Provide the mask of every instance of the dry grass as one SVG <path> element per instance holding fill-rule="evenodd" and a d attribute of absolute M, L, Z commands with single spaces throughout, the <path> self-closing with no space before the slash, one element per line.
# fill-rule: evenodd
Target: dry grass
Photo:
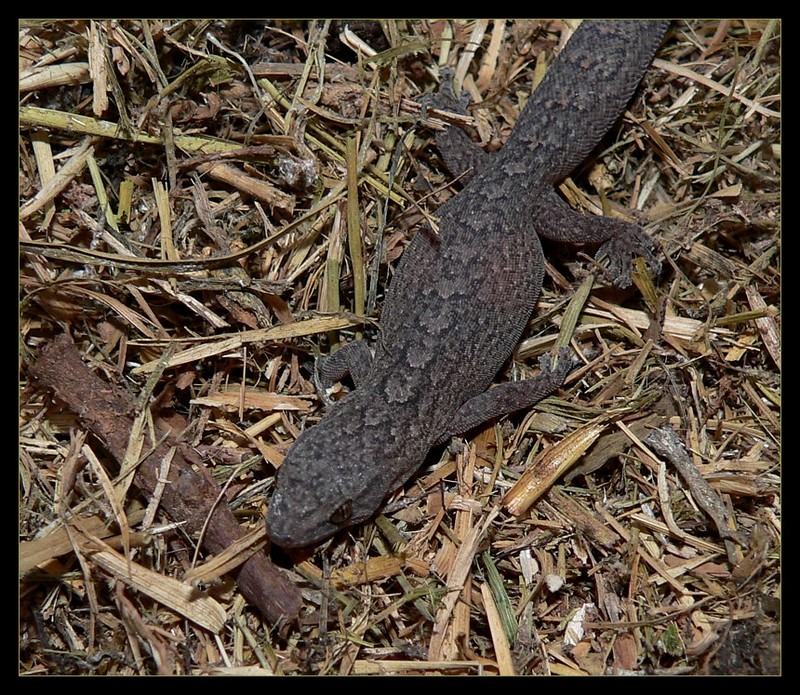
<path fill-rule="evenodd" d="M 419 112 L 420 94 L 434 88 L 437 65 L 452 64 L 473 98 L 473 132 L 492 150 L 506 138 L 527 95 L 571 27 L 561 22 L 417 21 L 360 26 L 299 22 L 244 23 L 208 21 L 28 22 L 21 23 L 20 257 L 20 672 L 26 674 L 269 673 L 420 674 L 778 673 L 779 667 L 780 555 L 780 22 L 677 22 L 621 124 L 561 192 L 579 209 L 641 217 L 664 251 L 664 272 L 624 294 L 591 282 L 587 260 L 554 247 L 537 313 L 510 369 L 528 373 L 561 330 L 586 360 L 561 391 L 528 414 L 505 418 L 435 456 L 375 520 L 300 558 L 271 553 L 300 609 L 297 622 L 274 621 L 243 598 L 242 583 L 231 579 L 249 557 L 264 554 L 263 519 L 278 464 L 299 431 L 323 415 L 309 374 L 313 356 L 357 335 L 374 340 L 385 285 L 408 239 L 451 190 Z M 176 468 L 213 481 L 210 506 L 230 506 L 242 530 L 231 551 L 210 550 L 215 524 L 177 516 L 170 502 Z M 45 375 L 39 351 L 67 331 L 89 375 L 107 385 L 87 390 L 59 383 L 58 360 Z M 679 436 L 664 449 L 649 433 L 665 426 Z M 378 54 L 356 61 L 354 34 Z M 113 393 L 125 412 L 105 412 Z"/>

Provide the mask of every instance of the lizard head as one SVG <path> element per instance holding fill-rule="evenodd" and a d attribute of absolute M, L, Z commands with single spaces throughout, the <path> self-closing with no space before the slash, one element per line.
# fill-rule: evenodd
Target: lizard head
<path fill-rule="evenodd" d="M 267 518 L 267 529 L 272 542 L 282 547 L 293 548 L 315 545 L 342 529 L 367 519 L 375 510 L 382 499 L 377 499 L 374 504 L 365 504 L 365 500 L 373 498 L 364 495 L 363 486 L 356 480 L 341 477 L 336 474 L 336 464 L 319 457 L 307 458 L 309 453 L 303 445 L 306 437 L 302 434 L 287 456 L 278 472 L 275 491 L 270 502 Z"/>
<path fill-rule="evenodd" d="M 343 529 L 366 520 L 374 514 L 385 498 L 419 466 L 427 450 L 419 457 L 411 457 L 406 449 L 408 438 L 393 420 L 377 416 L 374 402 L 359 397 L 358 390 L 335 405 L 318 424 L 304 431 L 289 450 L 277 473 L 276 484 L 267 515 L 267 529 L 273 543 L 286 548 L 297 548 L 315 545 Z M 364 412 L 372 406 L 371 413 Z"/>

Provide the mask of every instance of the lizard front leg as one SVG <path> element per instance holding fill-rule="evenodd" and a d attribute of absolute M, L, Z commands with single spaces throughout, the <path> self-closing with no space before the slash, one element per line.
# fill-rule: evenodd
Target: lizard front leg
<path fill-rule="evenodd" d="M 317 386 L 323 390 L 328 388 L 348 375 L 350 376 L 356 388 L 365 381 L 367 375 L 372 367 L 373 356 L 365 342 L 359 340 L 346 344 L 330 355 L 322 360 L 316 372 Z"/>
<path fill-rule="evenodd" d="M 445 430 L 436 442 L 441 443 L 451 436 L 463 433 L 494 418 L 519 410 L 528 409 L 559 388 L 575 365 L 569 348 L 562 347 L 558 353 L 555 367 L 549 354 L 542 355 L 539 359 L 541 373 L 536 377 L 515 382 L 507 382 L 492 388 L 465 402 L 455 414 Z"/>

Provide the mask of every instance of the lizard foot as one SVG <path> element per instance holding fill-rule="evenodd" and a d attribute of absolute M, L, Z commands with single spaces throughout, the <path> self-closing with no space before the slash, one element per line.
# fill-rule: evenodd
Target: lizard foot
<path fill-rule="evenodd" d="M 640 256 L 644 258 L 651 273 L 656 274 L 660 271 L 660 261 L 655 253 L 655 242 L 636 225 L 618 219 L 618 230 L 605 242 L 599 248 L 595 256 L 598 260 L 604 257 L 608 259 L 608 264 L 605 271 L 613 283 L 620 288 L 625 288 L 631 285 L 632 256 Z"/>
<path fill-rule="evenodd" d="M 463 93 L 458 97 L 455 92 L 454 79 L 455 71 L 449 67 L 443 67 L 440 72 L 441 79 L 439 87 L 436 92 L 425 94 L 421 100 L 423 118 L 427 117 L 427 109 L 432 108 L 444 111 L 448 111 L 462 115 L 467 115 L 466 109 L 470 102 L 470 97 L 468 93 Z"/>
<path fill-rule="evenodd" d="M 553 364 L 553 360 L 550 353 L 544 353 L 539 358 L 539 364 L 541 371 L 540 378 L 546 379 L 553 384 L 552 391 L 561 386 L 569 373 L 576 367 L 579 362 L 573 355 L 572 350 L 567 347 L 560 347 L 557 354 L 555 367 Z"/>

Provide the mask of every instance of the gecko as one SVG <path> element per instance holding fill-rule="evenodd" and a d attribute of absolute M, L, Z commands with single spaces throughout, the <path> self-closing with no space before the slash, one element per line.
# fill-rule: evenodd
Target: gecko
<path fill-rule="evenodd" d="M 451 127 L 436 142 L 450 171 L 470 169 L 467 185 L 437 209 L 438 235 L 427 229 L 416 234 L 401 257 L 384 299 L 374 357 L 364 341 L 349 342 L 321 363 L 320 376 L 328 384 L 350 375 L 355 388 L 329 408 L 319 422 L 301 432 L 280 466 L 267 514 L 267 529 L 272 542 L 286 548 L 310 547 L 374 515 L 387 497 L 418 471 L 433 447 L 499 416 L 531 407 L 561 386 L 572 367 L 569 350 L 563 347 L 553 362 L 549 354 L 541 356 L 538 376 L 492 385 L 497 375 L 514 350 L 534 310 L 545 272 L 541 237 L 571 244 L 599 244 L 597 259 L 605 259 L 605 271 L 615 286 L 630 286 L 633 255 L 643 257 L 652 273 L 660 268 L 653 241 L 638 225 L 617 218 L 581 215 L 571 209 L 554 187 L 583 162 L 622 113 L 661 43 L 668 21 L 582 21 L 530 96 L 504 146 L 497 153 L 486 154 L 459 129 Z M 443 87 L 432 103 L 457 108 L 464 105 Z"/>

